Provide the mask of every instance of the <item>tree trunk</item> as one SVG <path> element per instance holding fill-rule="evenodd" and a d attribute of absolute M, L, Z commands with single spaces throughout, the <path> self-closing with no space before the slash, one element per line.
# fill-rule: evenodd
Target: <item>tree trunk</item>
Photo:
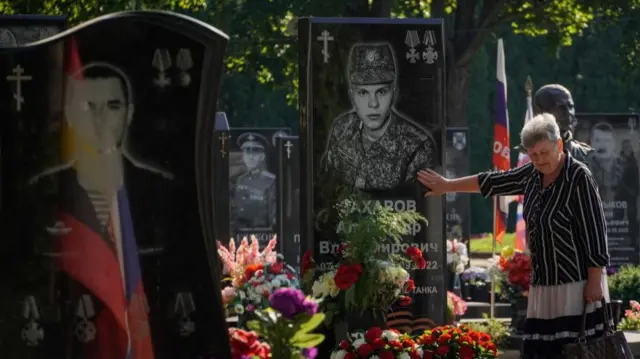
<path fill-rule="evenodd" d="M 446 99 L 447 103 L 447 112 L 446 127 L 467 127 L 467 105 L 468 69 L 467 64 L 463 66 L 450 67 L 447 72 L 447 95 Z"/>

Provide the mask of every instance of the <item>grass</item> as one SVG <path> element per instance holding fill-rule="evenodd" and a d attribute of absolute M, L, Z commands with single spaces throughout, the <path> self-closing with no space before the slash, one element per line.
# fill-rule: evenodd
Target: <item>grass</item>
<path fill-rule="evenodd" d="M 488 235 L 490 236 L 470 240 L 470 253 L 491 253 L 492 249 L 492 245 L 493 235 Z M 503 236 L 503 244 L 496 243 L 496 253 L 499 254 L 501 249 L 505 246 L 509 246 L 514 247 L 515 243 L 515 233 L 508 233 Z"/>

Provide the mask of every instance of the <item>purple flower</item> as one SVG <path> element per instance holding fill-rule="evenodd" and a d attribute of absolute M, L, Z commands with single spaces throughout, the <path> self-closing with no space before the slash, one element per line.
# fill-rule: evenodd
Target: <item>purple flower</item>
<path fill-rule="evenodd" d="M 318 352 L 317 348 L 306 348 L 302 350 L 302 354 L 305 358 L 309 359 L 313 359 L 317 356 Z"/>
<path fill-rule="evenodd" d="M 313 300 L 305 300 L 303 304 L 304 310 L 309 316 L 312 316 L 316 314 L 318 309 L 318 303 Z"/>
<path fill-rule="evenodd" d="M 290 319 L 302 312 L 306 311 L 305 305 L 305 296 L 302 291 L 292 288 L 279 288 L 270 295 L 269 300 L 271 308 L 281 313 L 285 318 Z"/>

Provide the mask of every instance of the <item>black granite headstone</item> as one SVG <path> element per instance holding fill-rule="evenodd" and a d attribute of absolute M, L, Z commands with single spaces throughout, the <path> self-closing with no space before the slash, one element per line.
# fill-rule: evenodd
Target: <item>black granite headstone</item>
<path fill-rule="evenodd" d="M 277 225 L 278 245 L 279 251 L 284 257 L 284 261 L 296 268 L 300 269 L 300 182 L 299 139 L 297 136 L 288 136 L 278 138 L 276 142 L 278 155 L 277 188 Z"/>
<path fill-rule="evenodd" d="M 276 186 L 277 158 L 276 143 L 277 137 L 290 135 L 290 128 L 231 128 L 229 167 L 230 205 L 230 225 L 231 237 L 237 240 L 254 235 L 258 238 L 261 247 L 265 246 L 276 233 Z"/>
<path fill-rule="evenodd" d="M 413 271 L 416 286 L 413 312 L 414 330 L 444 323 L 446 307 L 446 249 L 444 245 L 444 204 L 441 198 L 423 198 L 425 189 L 417 184 L 415 177 L 418 170 L 427 166 L 441 172 L 443 163 L 442 145 L 444 116 L 445 53 L 443 42 L 443 21 L 438 19 L 318 18 L 305 18 L 298 21 L 299 59 L 300 139 L 301 143 L 302 251 L 313 249 L 316 262 L 320 270 L 331 270 L 333 259 L 332 253 L 339 245 L 330 241 L 336 237 L 335 206 L 338 192 L 364 190 L 373 198 L 398 211 L 415 209 L 427 218 L 428 224 L 413 228 L 406 244 L 418 245 L 428 263 L 426 270 Z M 399 252 L 406 250 L 404 246 L 381 249 Z"/>
<path fill-rule="evenodd" d="M 640 116 L 636 114 L 577 114 L 578 122 L 574 137 L 578 140 L 589 144 L 594 150 L 587 155 L 586 164 L 590 169 L 599 188 L 599 192 L 602 199 L 607 224 L 608 246 L 611 258 L 611 265 L 615 267 L 627 264 L 640 265 L 640 246 L 638 208 L 640 197 L 640 174 L 639 170 L 640 136 Z"/>
<path fill-rule="evenodd" d="M 446 135 L 445 164 L 445 176 L 448 178 L 458 178 L 470 175 L 469 165 L 468 136 L 468 128 L 447 128 Z M 456 239 L 468 243 L 470 236 L 470 199 L 468 194 L 461 194 L 451 193 L 445 195 L 446 205 L 446 233 L 447 239 Z"/>
<path fill-rule="evenodd" d="M 42 40 L 55 35 L 65 30 L 67 25 L 67 16 L 27 15 L 20 15 L 4 16 L 0 15 L 0 48 L 5 48 L 21 46 L 31 42 Z"/>
<path fill-rule="evenodd" d="M 226 245 L 231 237 L 230 231 L 229 210 L 229 177 L 230 129 L 226 114 L 223 112 L 216 113 L 213 151 L 214 167 L 213 181 L 215 202 L 215 238 L 219 241 Z"/>
<path fill-rule="evenodd" d="M 0 271 L 0 351 L 5 358 L 49 358 L 160 359 L 212 357 L 231 358 L 220 291 L 219 261 L 214 244 L 213 193 L 210 180 L 215 108 L 227 36 L 213 27 L 186 16 L 167 12 L 115 12 L 41 41 L 18 48 L 0 50 L 0 154 L 0 226 L 3 231 L 0 257 L 4 270 Z"/>

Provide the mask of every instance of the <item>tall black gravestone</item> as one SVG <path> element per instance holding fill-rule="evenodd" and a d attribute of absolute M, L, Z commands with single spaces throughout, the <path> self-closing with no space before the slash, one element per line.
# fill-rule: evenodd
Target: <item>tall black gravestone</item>
<path fill-rule="evenodd" d="M 230 358 L 219 283 L 218 259 L 214 244 L 213 193 L 210 183 L 213 119 L 227 36 L 210 26 L 185 16 L 166 12 L 123 12 L 101 17 L 53 37 L 20 48 L 0 50 L 0 69 L 3 73 L 0 85 L 0 225 L 3 230 L 0 260 L 7 269 L 0 272 L 0 321 L 0 351 L 5 358 L 39 358 L 160 359 L 212 357 Z"/>
<path fill-rule="evenodd" d="M 283 255 L 286 262 L 296 268 L 300 269 L 300 183 L 299 138 L 296 136 L 286 136 L 277 138 L 276 145 L 278 157 L 277 186 L 277 231 L 279 246 L 279 252 Z"/>
<path fill-rule="evenodd" d="M 215 239 L 226 244 L 230 240 L 229 201 L 229 149 L 230 129 L 226 114 L 223 112 L 217 112 L 215 120 L 215 124 L 213 154 L 214 165 L 213 182 L 215 202 Z"/>
<path fill-rule="evenodd" d="M 300 86 L 301 140 L 302 252 L 313 248 L 316 263 L 321 271 L 331 269 L 333 259 L 332 253 L 339 245 L 330 241 L 336 237 L 335 207 L 338 190 L 347 189 L 366 191 L 375 199 L 399 211 L 414 209 L 425 215 L 429 224 L 415 227 L 405 243 L 420 247 L 428 264 L 426 269 L 414 271 L 416 286 L 413 313 L 413 328 L 417 330 L 445 322 L 446 307 L 446 250 L 444 246 L 444 204 L 441 198 L 423 199 L 425 189 L 418 185 L 415 176 L 418 170 L 427 167 L 442 170 L 442 145 L 444 114 L 445 54 L 443 43 L 443 22 L 438 19 L 313 18 L 305 18 L 298 21 Z M 404 248 L 381 248 L 387 251 L 402 252 Z"/>
<path fill-rule="evenodd" d="M 616 267 L 627 264 L 640 265 L 640 246 L 638 208 L 640 197 L 640 165 L 639 161 L 640 145 L 640 116 L 636 114 L 577 114 L 578 122 L 575 133 L 575 138 L 590 145 L 594 149 L 588 154 L 586 162 L 598 185 L 604 208 L 607 225 L 608 243 L 612 266 Z"/>
<path fill-rule="evenodd" d="M 276 233 L 276 180 L 277 162 L 276 141 L 278 137 L 290 134 L 290 128 L 231 128 L 229 167 L 230 205 L 230 225 L 231 237 L 237 240 L 254 235 L 258 238 L 261 247 L 265 246 Z"/>
<path fill-rule="evenodd" d="M 65 30 L 67 25 L 67 20 L 66 16 L 25 15 L 0 16 L 0 48 L 5 48 L 22 46 L 29 43 L 45 39 L 55 35 Z"/>

